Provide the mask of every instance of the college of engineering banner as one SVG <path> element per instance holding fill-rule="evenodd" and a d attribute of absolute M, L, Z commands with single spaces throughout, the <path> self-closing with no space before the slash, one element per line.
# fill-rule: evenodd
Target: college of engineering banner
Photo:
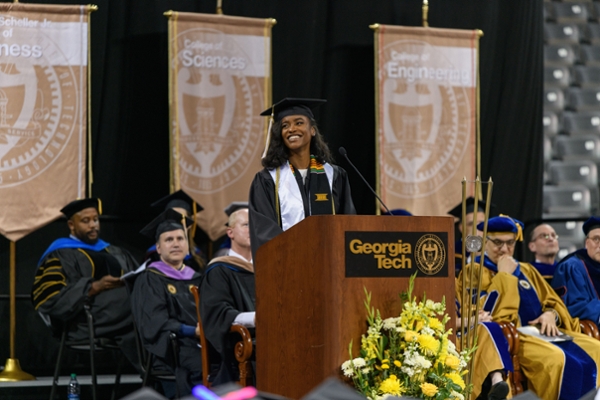
<path fill-rule="evenodd" d="M 172 190 L 182 189 L 204 207 L 204 211 L 198 214 L 198 224 L 214 241 L 225 233 L 227 217 L 223 209 L 233 201 L 248 201 L 249 188 L 255 173 L 261 169 L 260 162 L 268 120 L 258 114 L 271 105 L 271 19 L 256 19 L 216 15 L 170 12 L 169 17 L 170 106 L 171 130 L 171 160 Z"/>
<path fill-rule="evenodd" d="M 462 200 L 461 180 L 465 177 L 469 180 L 474 180 L 476 171 L 476 135 L 477 67 L 478 32 L 457 30 L 391 26 L 380 25 L 375 32 L 377 152 L 377 186 L 383 200 L 390 209 L 403 208 L 416 215 L 444 215 Z"/>
<path fill-rule="evenodd" d="M 88 6 L 66 6 L 13 3 L 0 3 L 0 233 L 9 239 L 15 241 L 62 215 L 59 210 L 70 201 L 85 196 L 87 75 L 88 49 Z"/>

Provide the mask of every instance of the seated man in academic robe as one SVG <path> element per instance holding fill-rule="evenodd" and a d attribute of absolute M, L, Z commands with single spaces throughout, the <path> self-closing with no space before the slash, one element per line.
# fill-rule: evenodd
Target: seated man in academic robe
<path fill-rule="evenodd" d="M 202 274 L 206 265 L 206 257 L 196 242 L 196 237 L 198 232 L 196 224 L 196 217 L 204 208 L 182 190 L 178 190 L 158 200 L 151 204 L 152 209 L 159 209 L 163 212 L 171 209 L 179 214 L 190 218 L 190 225 L 186 225 L 189 242 L 190 255 L 189 253 L 184 260 L 184 264 L 192 268 L 193 270 Z M 160 260 L 160 256 L 156 252 L 156 245 L 154 244 L 147 249 L 144 261 L 148 260 L 152 261 L 156 261 Z"/>
<path fill-rule="evenodd" d="M 494 321 L 510 321 L 518 327 L 530 325 L 539 327 L 540 337 L 524 333 L 520 334 L 519 358 L 523 372 L 528 381 L 528 389 L 545 399 L 577 399 L 598 386 L 597 368 L 600 361 L 600 346 L 597 340 L 582 334 L 577 319 L 572 318 L 564 304 L 535 268 L 529 264 L 517 262 L 513 257 L 516 241 L 523 239 L 521 222 L 502 215 L 490 219 L 488 225 L 488 237 L 486 238 L 484 259 L 477 255 L 475 269 L 473 275 L 475 282 L 467 282 L 468 287 L 476 287 L 480 267 L 482 271 L 480 299 L 483 309 L 490 312 Z M 571 336 L 574 340 L 561 342 L 549 342 L 563 331 Z M 470 265 L 462 271 L 470 276 Z"/>
<path fill-rule="evenodd" d="M 585 247 L 574 252 L 564 258 L 557 266 L 554 275 L 552 285 L 564 302 L 572 316 L 593 321 L 598 325 L 600 321 L 600 299 L 598 293 L 600 293 L 600 217 L 591 217 L 583 224 L 583 230 L 586 236 Z"/>
<path fill-rule="evenodd" d="M 236 334 L 228 333 L 232 324 L 240 324 L 250 328 L 255 327 L 255 280 L 251 252 L 248 219 L 248 208 L 243 208 L 232 213 L 228 222 L 227 234 L 231 241 L 231 247 L 227 255 L 213 259 L 209 264 L 200 288 L 201 298 L 201 316 L 206 338 L 216 351 L 219 357 L 218 371 L 211 375 L 214 385 L 238 380 L 239 373 L 233 350 L 233 345 L 239 338 L 234 338 Z"/>
<path fill-rule="evenodd" d="M 199 329 L 196 314 L 195 299 L 190 291 L 191 285 L 199 285 L 201 276 L 182 262 L 188 253 L 188 240 L 183 225 L 179 222 L 169 219 L 168 215 L 171 210 L 167 210 L 141 231 L 146 234 L 154 233 L 157 251 L 161 260 L 150 263 L 143 272 L 139 273 L 134 282 L 131 296 L 133 313 L 144 347 L 157 358 L 160 364 L 174 372 L 180 396 L 190 394 L 193 386 L 202 382 L 202 373 L 201 356 L 198 339 Z M 171 333 L 177 334 L 178 354 L 173 354 L 170 338 Z M 177 369 L 175 357 L 179 366 Z"/>
<path fill-rule="evenodd" d="M 39 261 L 31 294 L 34 307 L 57 331 L 62 329 L 65 323 L 69 323 L 68 340 L 86 340 L 90 337 L 84 306 L 88 304 L 93 317 L 95 336 L 114 339 L 130 362 L 139 369 L 139 365 L 129 299 L 127 292 L 120 279 L 123 274 L 135 269 L 137 265 L 133 257 L 125 250 L 101 240 L 99 216 L 101 212 L 101 202 L 97 197 L 72 201 L 60 211 L 67 217 L 70 237 L 55 240 L 45 252 Z"/>
<path fill-rule="evenodd" d="M 468 260 L 463 260 L 462 255 L 462 239 L 463 235 L 462 210 L 462 203 L 460 203 L 447 213 L 455 217 L 455 275 L 458 277 L 464 263 L 468 262 L 470 255 L 467 249 L 465 255 Z M 466 226 L 466 235 L 471 235 L 473 226 L 485 220 L 485 202 L 478 200 L 476 205 L 474 197 L 468 197 L 465 202 L 466 208 L 465 222 Z M 480 231 L 475 232 L 478 236 L 482 236 L 483 233 Z"/>
<path fill-rule="evenodd" d="M 534 228 L 534 229 L 531 233 L 528 245 L 529 250 L 533 253 L 535 260 L 532 264 L 544 278 L 549 283 L 551 283 L 555 270 L 557 264 L 556 259 L 559 249 L 558 235 L 556 233 L 553 227 L 547 224 L 540 224 Z"/>

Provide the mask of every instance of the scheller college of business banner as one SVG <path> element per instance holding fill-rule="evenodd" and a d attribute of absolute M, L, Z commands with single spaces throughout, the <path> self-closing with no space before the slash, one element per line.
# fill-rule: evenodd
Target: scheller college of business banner
<path fill-rule="evenodd" d="M 60 216 L 59 210 L 71 200 L 85 196 L 86 131 L 88 32 L 88 6 L 62 6 L 15 3 L 1 3 L 0 8 L 0 232 L 9 239 L 15 241 Z"/>
<path fill-rule="evenodd" d="M 388 207 L 406 209 L 416 215 L 442 215 L 461 201 L 461 180 L 465 177 L 469 180 L 475 179 L 476 147 L 476 100 L 478 32 L 441 29 L 379 26 L 375 35 L 376 61 L 378 190 Z"/>
<path fill-rule="evenodd" d="M 260 168 L 260 155 L 263 149 L 265 132 L 268 119 L 258 115 L 271 104 L 271 28 L 274 21 L 270 19 L 255 19 L 226 16 L 171 12 L 169 16 L 170 70 L 170 101 L 172 138 L 172 190 L 182 189 L 205 208 L 198 216 L 198 223 L 213 241 L 224 234 L 226 218 L 223 209 L 232 201 L 247 201 L 250 184 L 255 174 Z"/>

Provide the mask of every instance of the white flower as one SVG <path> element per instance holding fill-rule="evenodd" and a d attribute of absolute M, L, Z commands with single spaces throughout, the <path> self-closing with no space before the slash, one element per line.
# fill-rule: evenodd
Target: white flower
<path fill-rule="evenodd" d="M 352 363 L 355 368 L 361 368 L 365 366 L 366 364 L 366 363 L 365 359 L 359 357 L 352 360 Z"/>
<path fill-rule="evenodd" d="M 435 331 L 429 327 L 426 326 L 422 328 L 421 333 L 426 334 L 433 336 L 435 335 Z"/>
<path fill-rule="evenodd" d="M 371 368 L 369 367 L 365 367 L 367 368 L 363 368 L 361 371 L 364 375 L 365 373 L 365 375 L 370 373 L 371 372 Z"/>
<path fill-rule="evenodd" d="M 352 360 L 347 360 L 342 364 L 341 368 L 343 372 L 346 377 L 353 377 L 354 375 L 354 369 L 352 364 Z"/>
<path fill-rule="evenodd" d="M 399 320 L 399 318 L 388 318 L 384 320 L 383 321 L 383 328 L 387 330 L 392 330 L 397 327 L 396 326 Z"/>
<path fill-rule="evenodd" d="M 374 326 L 370 326 L 367 330 L 368 336 L 377 338 L 381 337 L 381 335 L 378 328 Z"/>
<path fill-rule="evenodd" d="M 404 365 L 400 369 L 410 377 L 411 377 L 415 374 L 416 370 L 408 366 Z"/>
<path fill-rule="evenodd" d="M 464 396 L 461 394 L 455 391 L 451 391 L 450 396 L 452 397 L 450 398 L 455 398 L 460 400 L 464 400 Z"/>

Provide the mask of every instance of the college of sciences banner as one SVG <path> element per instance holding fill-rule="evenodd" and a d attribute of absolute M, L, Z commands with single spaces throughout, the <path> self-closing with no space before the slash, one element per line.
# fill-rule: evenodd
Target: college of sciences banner
<path fill-rule="evenodd" d="M 0 3 L 0 233 L 9 239 L 15 241 L 62 215 L 59 210 L 70 201 L 85 196 L 86 130 L 88 31 L 88 6 L 63 6 L 14 3 Z"/>
<path fill-rule="evenodd" d="M 249 187 L 256 172 L 261 169 L 260 162 L 268 120 L 258 114 L 271 105 L 271 34 L 272 20 L 243 18 L 227 16 L 172 12 L 169 19 L 170 101 L 172 158 L 171 162 L 172 190 L 182 189 L 204 207 L 204 211 L 198 214 L 198 224 L 214 241 L 225 233 L 227 217 L 223 210 L 232 201 L 248 201 Z"/>
<path fill-rule="evenodd" d="M 403 208 L 416 215 L 443 215 L 461 201 L 461 181 L 464 177 L 474 181 L 476 170 L 476 99 L 478 31 L 389 26 L 380 26 L 375 35 L 377 96 L 376 100 L 378 189 L 383 200 L 390 209 Z"/>

